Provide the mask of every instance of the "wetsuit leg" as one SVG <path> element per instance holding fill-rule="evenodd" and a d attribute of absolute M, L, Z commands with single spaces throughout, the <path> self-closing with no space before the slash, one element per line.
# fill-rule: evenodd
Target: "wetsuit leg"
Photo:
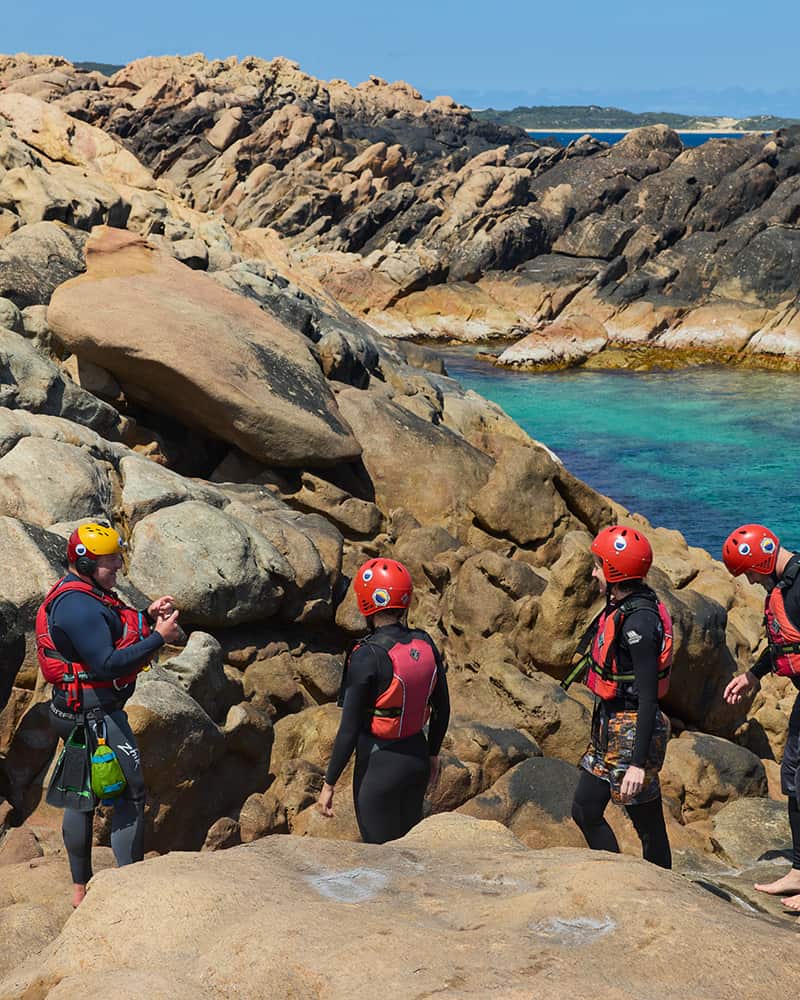
<path fill-rule="evenodd" d="M 619 845 L 611 828 L 603 816 L 611 796 L 610 784 L 603 779 L 581 769 L 572 805 L 572 817 L 582 832 L 590 848 L 594 850 L 603 850 L 619 854 Z"/>
<path fill-rule="evenodd" d="M 666 869 L 671 869 L 672 865 L 671 851 L 668 839 L 663 812 L 662 800 L 660 796 L 658 798 L 645 803 L 627 806 L 626 809 L 631 819 L 642 844 L 643 856 L 645 860 Z"/>
<path fill-rule="evenodd" d="M 800 870 L 800 796 L 790 796 L 788 800 L 788 810 L 792 839 L 792 868 Z"/>
<path fill-rule="evenodd" d="M 792 836 L 792 867 L 800 870 L 800 782 L 798 782 L 798 770 L 800 766 L 800 694 L 798 694 L 790 715 L 787 740 L 781 765 L 781 789 L 788 797 L 788 807 L 789 819 Z"/>
<path fill-rule="evenodd" d="M 94 812 L 81 812 L 71 809 L 65 809 L 62 824 L 62 834 L 67 853 L 73 884 L 85 885 L 92 877 L 91 854 Z M 74 728 L 74 722 L 57 717 L 51 712 L 49 716 L 51 726 L 61 739 L 66 740 Z"/>
<path fill-rule="evenodd" d="M 119 867 L 144 859 L 144 821 L 145 789 L 138 746 L 124 711 L 120 710 L 106 716 L 107 742 L 116 755 L 126 777 L 127 785 L 123 794 L 114 802 L 111 826 L 111 845 Z"/>
<path fill-rule="evenodd" d="M 395 741 L 378 740 L 364 733 L 360 736 L 357 748 L 353 787 L 356 815 L 362 839 L 365 843 L 382 843 L 402 837 L 422 818 L 423 802 L 430 772 L 430 762 L 426 738 L 423 732 L 414 736 Z"/>

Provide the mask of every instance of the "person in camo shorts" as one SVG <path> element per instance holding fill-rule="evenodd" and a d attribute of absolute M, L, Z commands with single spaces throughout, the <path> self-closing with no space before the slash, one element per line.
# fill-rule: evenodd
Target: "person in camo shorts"
<path fill-rule="evenodd" d="M 588 649 L 586 684 L 596 695 L 590 745 L 579 764 L 581 771 L 572 806 L 572 816 L 592 849 L 619 852 L 617 839 L 603 815 L 610 799 L 625 806 L 640 839 L 645 860 L 665 868 L 671 868 L 671 853 L 664 819 L 659 777 L 669 736 L 669 722 L 658 704 L 667 691 L 672 661 L 672 624 L 667 610 L 644 581 L 652 563 L 652 550 L 646 537 L 636 529 L 615 525 L 601 531 L 590 546 L 595 558 L 593 576 L 606 592 L 606 605 L 584 638 L 583 649 Z"/>

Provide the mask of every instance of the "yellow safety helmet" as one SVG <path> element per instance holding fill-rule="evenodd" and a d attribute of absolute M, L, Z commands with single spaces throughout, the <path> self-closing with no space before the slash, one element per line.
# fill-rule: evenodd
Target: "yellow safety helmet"
<path fill-rule="evenodd" d="M 86 523 L 77 527 L 70 535 L 67 548 L 68 561 L 76 566 L 80 572 L 90 576 L 93 571 L 93 565 L 99 556 L 121 553 L 124 548 L 124 543 L 117 532 L 112 528 L 96 523 Z"/>

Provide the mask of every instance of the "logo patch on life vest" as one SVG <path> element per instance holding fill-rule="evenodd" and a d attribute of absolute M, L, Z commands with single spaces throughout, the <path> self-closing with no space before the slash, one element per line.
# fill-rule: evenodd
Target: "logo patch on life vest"
<path fill-rule="evenodd" d="M 764 537 L 760 544 L 761 550 L 766 554 L 772 554 L 775 549 L 775 543 L 773 539 Z"/>
<path fill-rule="evenodd" d="M 374 591 L 372 595 L 372 600 L 376 607 L 385 607 L 390 602 L 391 598 L 389 592 L 385 589 L 381 588 Z"/>
<path fill-rule="evenodd" d="M 614 541 L 614 547 L 615 551 L 620 552 L 624 551 L 627 547 L 627 542 L 625 538 L 621 536 L 617 536 Z"/>
<path fill-rule="evenodd" d="M 419 650 L 413 647 L 409 652 L 409 654 L 414 661 L 419 661 L 421 655 Z"/>
<path fill-rule="evenodd" d="M 373 571 L 370 569 L 365 569 L 362 574 L 362 579 L 364 582 L 368 582 L 372 579 L 373 575 Z"/>
<path fill-rule="evenodd" d="M 741 555 L 746 556 L 751 553 L 751 549 L 749 543 L 744 542 L 739 545 L 738 550 Z"/>
<path fill-rule="evenodd" d="M 627 641 L 631 645 L 638 644 L 642 640 L 642 636 L 634 630 L 630 629 L 625 633 Z"/>

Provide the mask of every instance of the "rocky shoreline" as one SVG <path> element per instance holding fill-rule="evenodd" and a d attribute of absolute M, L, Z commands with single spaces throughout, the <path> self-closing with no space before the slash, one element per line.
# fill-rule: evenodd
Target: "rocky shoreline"
<path fill-rule="evenodd" d="M 636 129 L 613 147 L 587 136 L 563 149 L 543 148 L 520 130 L 477 121 L 447 97 L 426 103 L 412 86 L 373 79 L 357 87 L 312 79 L 286 60 L 209 61 L 196 57 L 142 60 L 109 78 L 77 71 L 65 61 L 11 57 L 0 68 L 7 113 L 26 94 L 113 134 L 187 204 L 238 228 L 268 227 L 286 241 L 286 255 L 339 301 L 388 336 L 467 340 L 532 335 L 553 341 L 558 356 L 559 323 L 602 325 L 608 345 L 623 349 L 646 345 L 660 351 L 707 353 L 722 362 L 795 368 L 800 352 L 800 237 L 800 129 L 719 141 L 684 150 L 676 133 L 662 125 Z"/>
<path fill-rule="evenodd" d="M 454 715 L 430 812 L 459 812 L 427 821 L 455 838 L 478 822 L 525 866 L 538 865 L 522 847 L 580 846 L 567 804 L 589 727 L 589 695 L 558 686 L 598 600 L 589 578 L 591 536 L 613 521 L 645 528 L 656 552 L 652 579 L 675 621 L 675 681 L 666 706 L 674 726 L 664 774 L 670 838 L 696 868 L 746 868 L 787 840 L 785 807 L 774 780 L 786 730 L 789 683 L 772 678 L 749 700 L 729 707 L 720 696 L 730 678 L 750 664 L 761 637 L 762 598 L 676 532 L 653 526 L 587 486 L 494 406 L 447 377 L 440 357 L 403 336 L 494 333 L 557 318 L 585 348 L 621 319 L 660 335 L 624 341 L 646 347 L 659 343 L 677 306 L 642 295 L 622 307 L 623 273 L 602 285 L 598 244 L 642 259 L 640 275 L 656 274 L 641 221 L 626 222 L 629 195 L 668 228 L 675 191 L 663 178 L 676 163 L 687 191 L 705 177 L 702 211 L 723 225 L 726 205 L 768 205 L 783 188 L 784 220 L 791 219 L 800 143 L 779 135 L 771 148 L 719 144 L 704 156 L 683 154 L 667 129 L 630 136 L 621 154 L 594 143 L 547 151 L 515 131 L 477 122 L 444 97 L 427 103 L 408 84 L 318 82 L 285 60 L 210 61 L 195 57 L 141 60 L 109 79 L 42 56 L 0 58 L 0 525 L 5 563 L 0 589 L 0 673 L 11 693 L 0 719 L 0 834 L 1 996 L 62 995 L 78 979 L 90 987 L 93 922 L 106 920 L 104 885 L 113 885 L 125 934 L 136 920 L 131 871 L 103 873 L 60 938 L 68 913 L 54 901 L 54 877 L 66 877 L 57 814 L 41 798 L 56 743 L 47 721 L 48 691 L 35 665 L 34 618 L 39 601 L 64 570 L 65 539 L 81 519 L 103 517 L 119 525 L 130 549 L 123 595 L 173 593 L 189 638 L 140 681 L 128 712 L 147 767 L 147 848 L 160 853 L 242 847 L 225 860 L 172 855 L 141 870 L 186 875 L 192 914 L 213 914 L 208 897 L 242 920 L 235 901 L 252 858 L 302 857 L 298 871 L 329 864 L 332 850 L 362 867 L 373 849 L 270 838 L 275 833 L 354 841 L 358 832 L 346 794 L 334 821 L 324 821 L 314 807 L 339 719 L 336 703 L 344 650 L 362 626 L 347 581 L 365 558 L 389 553 L 410 567 L 416 591 L 412 622 L 429 631 L 446 655 Z M 667 883 L 747 943 L 735 911 L 660 872 L 622 858 L 620 870 L 658 895 Z M 139 970 L 120 960 L 141 994 L 174 979 L 189 996 L 202 972 L 169 966 Z M 765 255 L 792 241 L 786 220 L 752 231 Z M 796 271 L 764 271 L 759 296 L 787 295 Z M 552 251 L 560 239 L 591 244 L 592 258 Z M 609 303 L 606 318 L 579 324 L 589 300 Z M 624 813 L 611 818 L 626 851 L 634 846 Z M 596 919 L 595 909 L 576 899 L 565 919 Z M 108 844 L 109 816 L 99 813 L 96 836 Z M 224 974 L 247 990 L 245 964 Z M 524 908 L 519 933 L 545 916 Z M 751 252 L 740 242 L 731 267 Z M 146 930 L 160 943 L 163 923 Z"/>

